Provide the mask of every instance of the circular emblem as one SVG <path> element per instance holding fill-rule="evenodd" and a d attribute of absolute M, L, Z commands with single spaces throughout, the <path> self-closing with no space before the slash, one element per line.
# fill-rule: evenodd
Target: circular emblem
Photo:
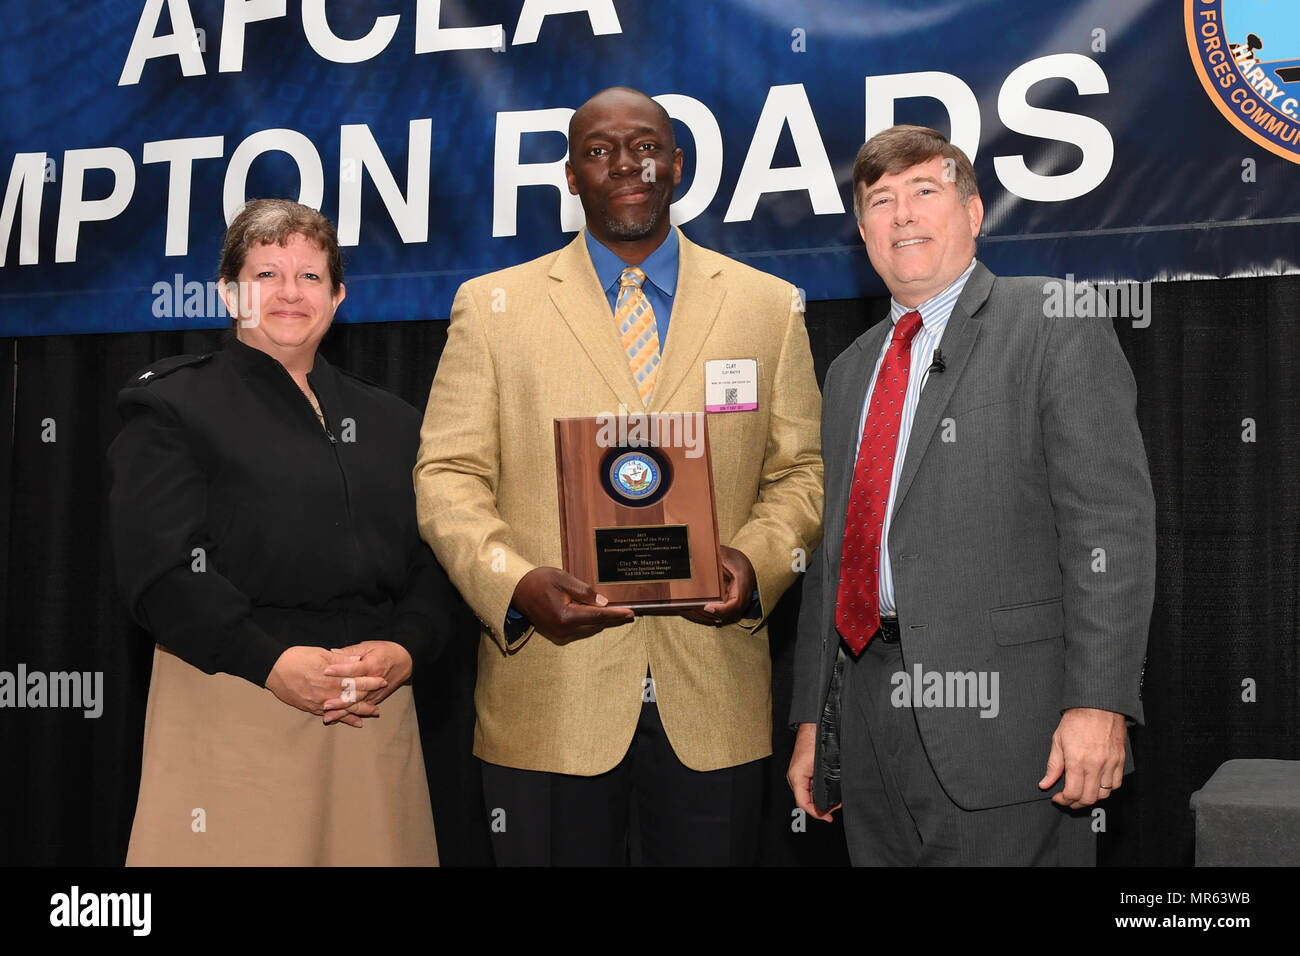
<path fill-rule="evenodd" d="M 1293 162 L 1300 163 L 1300 10 L 1294 4 L 1265 2 L 1261 0 L 1184 0 L 1185 31 L 1191 58 L 1204 90 L 1218 109 L 1239 132 L 1266 149 Z"/>
<path fill-rule="evenodd" d="M 610 484 L 617 493 L 630 501 L 640 501 L 650 497 L 659 489 L 663 474 L 658 462 L 647 454 L 639 451 L 628 451 L 616 456 L 609 466 L 609 474 Z"/>
<path fill-rule="evenodd" d="M 662 500 L 673 484 L 673 466 L 659 449 L 650 446 L 640 447 L 618 446 L 608 450 L 601 460 L 599 475 L 604 492 L 619 505 L 640 508 L 652 506 Z"/>

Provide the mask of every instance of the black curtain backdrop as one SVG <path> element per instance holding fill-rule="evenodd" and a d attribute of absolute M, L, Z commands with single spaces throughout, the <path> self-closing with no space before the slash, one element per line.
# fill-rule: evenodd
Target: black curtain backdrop
<path fill-rule="evenodd" d="M 1107 803 L 1099 854 L 1102 865 L 1191 865 L 1194 828 L 1188 800 L 1223 760 L 1241 757 L 1300 758 L 1297 734 L 1297 592 L 1300 585 L 1300 400 L 1294 378 L 1300 366 L 1300 276 L 1156 284 L 1149 328 L 1117 320 L 1116 329 L 1139 385 L 1138 413 L 1151 464 L 1158 518 L 1158 578 L 1144 686 L 1147 723 L 1131 735 L 1138 769 Z M 61 709 L 1 709 L 0 862 L 21 865 L 120 865 L 124 860 L 136 794 L 152 642 L 128 620 L 115 592 L 107 531 L 105 450 L 119 427 L 113 397 L 128 376 L 160 357 L 216 348 L 217 331 L 0 339 L 0 408 L 5 426 L 0 447 L 0 670 L 100 671 L 104 674 L 103 713 L 97 720 Z M 461 606 L 449 609 L 464 636 L 415 689 L 443 865 L 490 865 L 491 853 L 477 764 L 471 753 L 476 642 L 474 618 Z M 774 674 L 774 755 L 769 762 L 763 861 L 772 865 L 846 864 L 841 826 L 797 821 L 784 777 L 793 739 L 787 727 L 798 588 L 783 599 L 770 621 Z M 445 321 L 336 326 L 322 347 L 327 359 L 387 386 L 421 409 L 445 342 Z M 833 358 L 887 311 L 886 299 L 810 303 L 807 320 L 819 382 Z"/>

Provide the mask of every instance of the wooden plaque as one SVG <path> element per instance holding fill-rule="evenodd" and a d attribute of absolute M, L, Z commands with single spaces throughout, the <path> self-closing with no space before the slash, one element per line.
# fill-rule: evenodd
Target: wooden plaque
<path fill-rule="evenodd" d="M 647 610 L 702 606 L 721 599 L 723 582 L 706 415 L 691 413 L 633 415 L 618 420 L 613 416 L 554 420 L 560 517 L 564 570 L 595 587 L 612 605 Z M 689 419 L 696 431 L 692 444 L 682 442 L 682 422 Z"/>

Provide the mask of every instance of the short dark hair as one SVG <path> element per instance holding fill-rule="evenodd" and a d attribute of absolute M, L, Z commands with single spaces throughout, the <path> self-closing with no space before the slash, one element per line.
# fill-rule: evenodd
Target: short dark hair
<path fill-rule="evenodd" d="M 910 125 L 896 125 L 873 136 L 859 150 L 853 166 L 853 204 L 856 219 L 862 220 L 861 197 L 863 187 L 869 186 L 885 175 L 893 175 L 937 157 L 953 161 L 959 198 L 963 203 L 973 195 L 978 196 L 978 186 L 972 165 L 966 154 L 935 129 Z"/>
<path fill-rule="evenodd" d="M 227 281 L 237 280 L 251 245 L 258 243 L 285 246 L 292 235 L 300 235 L 319 246 L 326 255 L 332 290 L 336 294 L 343 281 L 343 265 L 336 231 L 332 222 L 318 211 L 297 202 L 281 199 L 255 199 L 247 202 L 228 227 L 223 245 L 217 278 Z"/>

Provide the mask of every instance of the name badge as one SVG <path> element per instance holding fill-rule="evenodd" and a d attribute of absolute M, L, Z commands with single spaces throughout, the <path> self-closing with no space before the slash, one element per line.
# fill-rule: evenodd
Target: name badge
<path fill-rule="evenodd" d="M 705 364 L 706 413 L 721 413 L 757 410 L 758 406 L 758 384 L 757 361 L 753 359 L 708 360 Z"/>

